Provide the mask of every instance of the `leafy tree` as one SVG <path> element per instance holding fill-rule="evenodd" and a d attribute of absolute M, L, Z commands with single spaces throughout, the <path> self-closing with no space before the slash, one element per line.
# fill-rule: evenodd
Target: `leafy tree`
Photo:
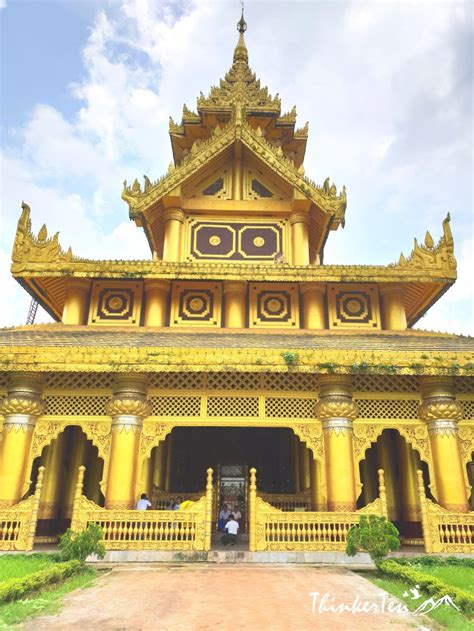
<path fill-rule="evenodd" d="M 75 559 L 83 563 L 89 555 L 94 554 L 101 559 L 105 556 L 106 550 L 101 541 L 103 537 L 103 533 L 102 529 L 98 524 L 90 523 L 85 530 L 79 532 L 75 532 L 69 529 L 60 537 L 59 546 L 61 560 L 66 561 Z"/>
<path fill-rule="evenodd" d="M 399 549 L 400 546 L 399 533 L 396 527 L 384 517 L 375 515 L 361 515 L 359 521 L 359 525 L 353 525 L 349 531 L 347 541 L 346 553 L 350 556 L 354 556 L 358 551 L 364 551 L 368 553 L 377 567 L 380 564 L 390 551 Z"/>

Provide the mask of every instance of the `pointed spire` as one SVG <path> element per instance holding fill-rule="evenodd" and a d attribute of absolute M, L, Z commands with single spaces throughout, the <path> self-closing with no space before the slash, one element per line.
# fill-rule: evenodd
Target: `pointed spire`
<path fill-rule="evenodd" d="M 240 34 L 238 42 L 236 47 L 234 51 L 233 62 L 243 61 L 246 64 L 248 64 L 248 53 L 244 38 L 244 34 L 247 29 L 247 24 L 244 18 L 244 14 L 243 1 L 242 4 L 242 12 L 241 17 L 237 25 L 237 29 Z"/>

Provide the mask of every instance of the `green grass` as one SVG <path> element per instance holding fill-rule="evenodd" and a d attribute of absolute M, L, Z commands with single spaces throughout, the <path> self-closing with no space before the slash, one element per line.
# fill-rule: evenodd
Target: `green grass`
<path fill-rule="evenodd" d="M 60 602 L 63 596 L 76 589 L 90 585 L 97 575 L 97 570 L 87 568 L 58 585 L 54 585 L 39 592 L 31 595 L 27 598 L 0 605 L 0 630 L 6 630 L 11 628 L 11 625 L 19 623 L 29 617 L 41 614 L 48 614 L 55 613 L 60 607 Z"/>
<path fill-rule="evenodd" d="M 446 566 L 442 565 L 438 566 L 420 564 L 416 566 L 416 569 L 435 577 L 438 578 L 446 583 L 464 590 L 474 595 L 474 568 L 470 567 L 456 566 Z"/>
<path fill-rule="evenodd" d="M 21 578 L 37 571 L 45 569 L 55 562 L 53 556 L 46 554 L 5 554 L 0 556 L 0 582 L 15 578 Z"/>
<path fill-rule="evenodd" d="M 402 596 L 410 588 L 409 584 L 398 579 L 392 578 L 385 575 L 380 572 L 364 572 L 363 576 L 383 590 L 403 601 L 411 611 L 415 610 L 420 604 L 420 600 L 411 600 L 409 596 Z M 469 621 L 465 616 L 451 607 L 441 607 L 426 616 L 419 616 L 420 625 L 423 625 L 423 620 L 432 620 L 442 627 L 447 628 L 453 631 L 474 631 L 474 622 Z M 433 571 L 444 569 L 448 572 L 442 576 L 447 583 L 450 577 L 457 568 L 445 568 L 429 566 L 429 568 L 423 566 L 423 571 L 428 570 L 427 573 L 438 576 L 438 574 L 433 574 Z M 424 597 L 428 598 L 429 594 L 423 593 Z M 466 585 L 460 585 L 460 587 L 466 588 Z M 471 568 L 459 568 L 465 570 Z"/>

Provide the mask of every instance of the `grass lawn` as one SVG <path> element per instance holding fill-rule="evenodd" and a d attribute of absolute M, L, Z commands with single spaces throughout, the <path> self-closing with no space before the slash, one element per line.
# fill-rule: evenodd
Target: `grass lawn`
<path fill-rule="evenodd" d="M 32 573 L 46 568 L 54 563 L 51 555 L 45 554 L 4 554 L 0 556 L 0 582 L 15 578 L 20 578 Z"/>
<path fill-rule="evenodd" d="M 419 599 L 415 601 L 410 599 L 410 595 L 406 597 L 402 595 L 412 586 L 402 580 L 387 576 L 380 572 L 364 572 L 363 576 L 383 590 L 397 597 L 406 604 L 410 610 L 415 610 L 420 603 Z M 474 621 L 470 621 L 462 614 L 451 607 L 441 607 L 425 616 L 420 616 L 420 625 L 423 625 L 423 619 L 428 619 L 436 622 L 442 627 L 455 631 L 474 631 Z M 448 566 L 441 567 L 431 566 L 416 566 L 419 570 L 438 577 L 446 582 L 467 589 L 467 584 L 458 584 L 455 580 L 461 580 L 462 573 L 466 576 L 471 576 L 468 580 L 472 580 L 472 575 L 473 569 L 465 567 L 455 566 L 450 567 Z M 423 593 L 424 597 L 429 598 L 429 593 Z M 471 582 L 470 590 L 471 592 L 473 587 Z M 441 575 L 441 571 L 446 572 Z M 454 580 L 450 577 L 456 577 Z"/>
<path fill-rule="evenodd" d="M 50 614 L 56 612 L 60 607 L 62 597 L 75 589 L 88 586 L 94 580 L 97 575 L 97 570 L 87 568 L 82 572 L 67 579 L 60 584 L 54 584 L 40 592 L 32 594 L 24 599 L 3 604 L 0 605 L 0 630 L 6 630 L 11 628 L 11 625 L 16 624 L 24 620 L 28 617 L 43 614 Z"/>
<path fill-rule="evenodd" d="M 441 566 L 416 564 L 416 569 L 426 574 L 436 577 L 446 583 L 462 589 L 474 595 L 474 568 L 459 565 L 453 566 L 442 565 Z"/>

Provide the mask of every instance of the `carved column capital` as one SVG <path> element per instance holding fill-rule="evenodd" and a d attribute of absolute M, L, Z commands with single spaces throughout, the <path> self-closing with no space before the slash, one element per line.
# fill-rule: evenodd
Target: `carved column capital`
<path fill-rule="evenodd" d="M 461 403 L 455 399 L 453 383 L 453 379 L 445 375 L 440 377 L 423 377 L 421 380 L 421 386 L 422 402 L 419 407 L 418 414 L 421 419 L 429 423 L 433 421 L 457 421 L 462 420 L 464 413 L 463 407 Z"/>
<path fill-rule="evenodd" d="M 302 282 L 299 286 L 301 295 L 314 292 L 325 294 L 326 290 L 326 283 L 318 282 Z"/>
<path fill-rule="evenodd" d="M 155 291 L 168 292 L 171 284 L 169 280 L 157 279 L 146 279 L 144 282 L 144 288 L 146 293 Z"/>
<path fill-rule="evenodd" d="M 132 427 L 141 426 L 143 419 L 151 414 L 151 406 L 147 399 L 147 383 L 143 376 L 139 375 L 121 375 L 116 377 L 113 396 L 107 405 L 107 411 L 109 415 L 113 417 L 112 426 L 121 425 L 126 425 Z"/>
<path fill-rule="evenodd" d="M 247 290 L 247 282 L 243 281 L 237 281 L 231 280 L 233 281 L 225 281 L 223 285 L 224 294 L 235 293 L 239 293 L 244 294 Z"/>
<path fill-rule="evenodd" d="M 184 223 L 186 215 L 181 209 L 177 208 L 169 208 L 164 211 L 162 216 L 164 222 L 171 220 L 175 220 L 181 222 L 179 223 Z"/>
<path fill-rule="evenodd" d="M 28 373 L 18 373 L 11 376 L 7 397 L 3 401 L 1 408 L 1 413 L 5 416 L 4 425 L 26 426 L 35 424 L 36 418 L 42 414 L 44 410 L 44 403 L 41 398 L 42 388 L 42 380 L 40 375 Z"/>
<path fill-rule="evenodd" d="M 358 407 L 352 399 L 352 381 L 350 375 L 322 375 L 319 381 L 319 400 L 315 407 L 316 416 L 324 421 L 328 420 L 341 421 L 345 428 L 352 426 L 352 422 L 358 415 Z M 329 430 L 330 424 L 326 426 Z"/>
<path fill-rule="evenodd" d="M 290 225 L 293 225 L 297 223 L 302 223 L 309 224 L 309 217 L 307 213 L 297 211 L 297 212 L 290 213 L 289 220 Z"/>

